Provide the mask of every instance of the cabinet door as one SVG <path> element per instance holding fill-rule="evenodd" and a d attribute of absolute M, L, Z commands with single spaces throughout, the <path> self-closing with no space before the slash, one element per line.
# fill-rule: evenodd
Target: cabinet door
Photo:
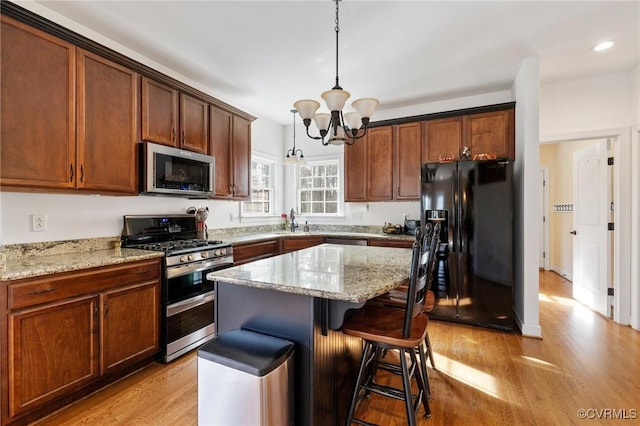
<path fill-rule="evenodd" d="M 50 188 L 73 188 L 75 169 L 75 109 L 75 47 L 71 44 L 2 15 L 0 55 L 1 53 L 1 109 L 0 184 L 6 186 Z"/>
<path fill-rule="evenodd" d="M 477 155 L 487 153 L 496 154 L 497 158 L 504 157 L 513 159 L 515 155 L 514 138 L 514 110 L 505 110 L 493 112 L 468 115 L 464 117 L 465 146 L 470 146 L 472 158 Z"/>
<path fill-rule="evenodd" d="M 308 237 L 282 238 L 282 253 L 286 253 L 306 248 L 311 247 L 324 243 L 324 237 L 318 236 L 312 236 Z"/>
<path fill-rule="evenodd" d="M 142 116 L 142 140 L 178 147 L 176 136 L 178 121 L 178 91 L 146 77 L 142 77 L 141 82 L 142 87 L 141 94 Z"/>
<path fill-rule="evenodd" d="M 93 296 L 74 299 L 37 308 L 15 312 L 8 315 L 9 339 L 8 363 L 9 367 L 9 413 L 13 416 L 42 405 L 62 395 L 78 389 L 99 376 L 98 297 Z"/>
<path fill-rule="evenodd" d="M 344 145 L 344 165 L 345 187 L 345 201 L 351 201 L 358 202 L 367 200 L 367 162 L 366 158 L 367 154 L 367 145 L 366 141 L 368 136 L 358 140 L 352 145 Z"/>
<path fill-rule="evenodd" d="M 180 147 L 188 150 L 205 154 L 209 153 L 208 123 L 209 117 L 209 104 L 203 101 L 181 93 L 180 96 Z"/>
<path fill-rule="evenodd" d="M 421 124 L 418 122 L 399 125 L 394 126 L 394 176 L 395 180 L 394 185 L 394 199 L 399 200 L 419 200 L 421 188 L 420 184 L 421 162 L 421 153 L 422 137 Z"/>
<path fill-rule="evenodd" d="M 232 114 L 226 111 L 210 106 L 210 154 L 215 157 L 215 187 L 214 196 L 217 198 L 232 198 L 233 194 L 231 165 L 232 161 L 231 156 Z"/>
<path fill-rule="evenodd" d="M 233 122 L 232 135 L 233 139 L 232 148 L 233 170 L 233 191 L 234 199 L 239 200 L 248 200 L 250 196 L 251 149 L 251 122 L 238 116 L 233 116 Z"/>
<path fill-rule="evenodd" d="M 369 129 L 366 140 L 367 146 L 367 175 L 368 199 L 372 201 L 380 201 L 391 200 L 393 197 L 393 135 L 391 126 Z"/>
<path fill-rule="evenodd" d="M 102 352 L 101 373 L 106 374 L 112 370 L 121 368 L 124 364 L 134 362 L 156 353 L 159 349 L 160 301 L 160 290 L 158 281 L 153 281 L 105 292 L 101 296 L 103 322 L 102 341 Z"/>
<path fill-rule="evenodd" d="M 279 254 L 279 240 L 275 239 L 276 240 L 270 240 L 254 242 L 242 243 L 233 245 L 234 265 L 238 265 L 260 259 L 274 256 Z"/>
<path fill-rule="evenodd" d="M 133 194 L 137 193 L 137 183 L 136 154 L 138 109 L 137 104 L 138 77 L 135 72 L 91 53 L 78 49 L 77 132 L 78 137 L 76 186 L 82 189 Z"/>
<path fill-rule="evenodd" d="M 462 142 L 462 117 L 453 117 L 440 119 L 430 120 L 423 122 L 423 135 L 422 158 L 423 163 L 440 161 L 442 154 L 453 157 L 452 159 L 459 159 Z"/>

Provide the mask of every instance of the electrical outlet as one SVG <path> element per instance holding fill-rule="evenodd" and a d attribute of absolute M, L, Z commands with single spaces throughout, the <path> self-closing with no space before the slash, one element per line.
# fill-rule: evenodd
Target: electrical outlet
<path fill-rule="evenodd" d="M 47 218 L 46 214 L 33 214 L 32 217 L 32 231 L 35 232 L 43 232 L 47 230 Z"/>

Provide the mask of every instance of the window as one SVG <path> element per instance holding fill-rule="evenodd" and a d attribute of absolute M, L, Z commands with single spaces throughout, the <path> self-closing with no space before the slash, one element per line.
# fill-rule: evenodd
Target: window
<path fill-rule="evenodd" d="M 248 215 L 263 216 L 275 214 L 274 209 L 274 170 L 275 161 L 269 160 L 253 156 L 251 170 L 251 186 L 250 201 L 242 202 L 242 215 Z"/>
<path fill-rule="evenodd" d="M 339 159 L 326 161 L 310 162 L 305 165 L 300 165 L 298 171 L 298 186 L 299 214 L 304 215 L 337 215 L 341 213 L 341 203 L 340 188 Z"/>

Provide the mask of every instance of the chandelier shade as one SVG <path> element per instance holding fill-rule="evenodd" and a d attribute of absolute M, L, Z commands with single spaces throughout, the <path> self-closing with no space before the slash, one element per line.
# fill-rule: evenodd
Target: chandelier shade
<path fill-rule="evenodd" d="M 330 113 L 316 113 L 320 106 L 319 102 L 309 99 L 303 99 L 293 103 L 303 121 L 308 137 L 315 140 L 320 140 L 323 145 L 335 144 L 333 145 L 353 144 L 355 140 L 366 136 L 368 123 L 380 102 L 374 98 L 361 98 L 352 102 L 351 107 L 356 111 L 343 113 L 344 107 L 351 95 L 340 86 L 338 71 L 339 47 L 339 4 L 340 0 L 334 0 L 336 8 L 335 28 L 336 52 L 336 69 L 335 86 L 331 89 L 320 94 Z M 312 136 L 308 130 L 313 119 L 319 132 L 320 136 Z"/>

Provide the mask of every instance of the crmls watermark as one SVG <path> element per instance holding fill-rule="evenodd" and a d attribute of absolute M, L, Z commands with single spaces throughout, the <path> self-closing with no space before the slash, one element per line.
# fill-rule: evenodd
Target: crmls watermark
<path fill-rule="evenodd" d="M 591 408 L 587 409 L 582 408 L 577 410 L 577 414 L 578 418 L 583 419 L 597 419 L 601 420 L 605 419 L 610 420 L 623 420 L 638 419 L 638 413 L 637 409 L 610 409 L 612 408 L 594 409 Z"/>

